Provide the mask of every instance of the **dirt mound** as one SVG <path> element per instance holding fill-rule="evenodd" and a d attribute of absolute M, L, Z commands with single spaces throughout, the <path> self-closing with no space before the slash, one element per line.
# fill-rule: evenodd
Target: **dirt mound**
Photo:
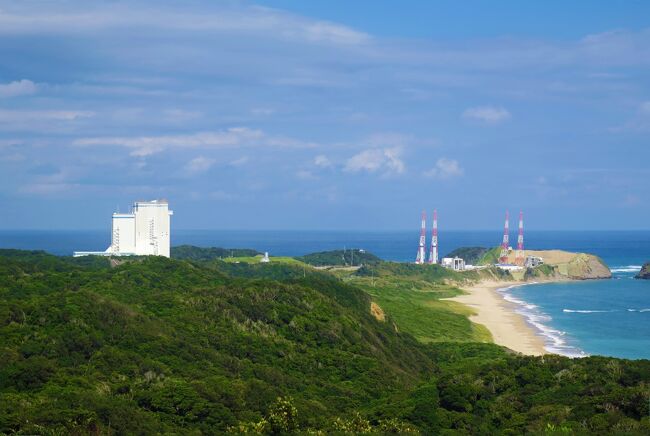
<path fill-rule="evenodd" d="M 383 310 L 379 305 L 374 302 L 371 302 L 370 311 L 371 314 L 379 321 L 384 322 L 385 320 L 385 315 Z"/>

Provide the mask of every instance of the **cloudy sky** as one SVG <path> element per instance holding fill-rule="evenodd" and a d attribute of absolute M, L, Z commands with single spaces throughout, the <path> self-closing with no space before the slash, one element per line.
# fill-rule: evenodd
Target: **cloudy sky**
<path fill-rule="evenodd" d="M 339 0 L 285 1 L 0 1 L 0 228 L 104 228 L 117 206 L 123 211 L 136 199 L 168 198 L 175 212 L 174 227 L 190 229 L 417 229 L 420 210 L 438 208 L 441 226 L 456 229 L 501 228 L 504 210 L 525 212 L 529 229 L 650 229 L 650 3 L 645 1 L 495 2 Z"/>

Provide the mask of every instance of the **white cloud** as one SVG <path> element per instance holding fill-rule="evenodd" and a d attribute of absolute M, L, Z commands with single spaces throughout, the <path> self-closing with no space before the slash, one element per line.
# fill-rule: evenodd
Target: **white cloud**
<path fill-rule="evenodd" d="M 489 124 L 496 124 L 507 120 L 511 118 L 511 113 L 502 107 L 484 106 L 465 109 L 462 115 L 463 118 L 477 120 Z"/>
<path fill-rule="evenodd" d="M 646 114 L 650 115 L 650 101 L 645 101 L 647 102 L 643 102 L 640 106 L 640 111 Z"/>
<path fill-rule="evenodd" d="M 643 101 L 638 107 L 636 112 L 632 118 L 621 126 L 611 128 L 610 131 L 615 132 L 645 132 L 650 131 L 650 101 Z"/>
<path fill-rule="evenodd" d="M 203 173 L 210 169 L 214 164 L 216 160 L 200 156 L 191 160 L 184 166 L 184 170 L 186 174 L 191 175 L 195 175 Z"/>
<path fill-rule="evenodd" d="M 387 158 L 386 165 L 388 167 L 389 171 L 394 172 L 399 174 L 403 173 L 405 169 L 405 165 L 400 158 L 401 154 L 401 149 L 396 147 L 394 148 L 390 148 L 384 149 L 384 154 Z"/>
<path fill-rule="evenodd" d="M 21 140 L 12 139 L 9 139 L 5 140 L 0 140 L 0 148 L 5 147 L 11 147 L 17 145 L 23 144 L 23 141 Z"/>
<path fill-rule="evenodd" d="M 273 108 L 257 107 L 259 108 L 255 108 L 251 109 L 251 113 L 254 115 L 261 116 L 266 116 L 274 114 L 276 112 Z"/>
<path fill-rule="evenodd" d="M 378 149 L 379 148 L 365 150 L 351 157 L 346 163 L 344 170 L 350 172 L 360 172 L 360 171 L 375 172 L 381 170 L 385 171 L 385 175 L 393 173 L 398 174 L 404 173 L 405 165 L 401 158 L 401 148 L 397 147 L 390 148 Z"/>
<path fill-rule="evenodd" d="M 319 155 L 314 158 L 314 165 L 315 165 L 322 168 L 327 168 L 331 166 L 332 164 L 328 157 L 324 155 Z"/>
<path fill-rule="evenodd" d="M 94 116 L 94 112 L 86 111 L 64 110 L 6 110 L 0 109 L 0 123 L 15 123 L 34 122 L 51 120 L 58 121 L 74 121 L 83 118 L 88 118 Z"/>
<path fill-rule="evenodd" d="M 69 132 L 78 128 L 80 121 L 93 117 L 96 113 L 89 111 L 65 110 L 16 110 L 0 109 L 0 131 L 21 131 L 34 132 L 38 131 L 52 133 Z"/>
<path fill-rule="evenodd" d="M 29 10 L 25 8 L 12 12 L 0 11 L 0 33 L 9 34 L 70 33 L 96 32 L 112 29 L 136 28 L 141 29 L 160 29 L 212 33 L 239 33 L 260 34 L 267 38 L 280 38 L 298 41 L 344 45 L 356 45 L 365 43 L 371 39 L 368 34 L 340 24 L 314 20 L 274 9 L 261 7 L 221 7 L 203 8 L 200 14 L 167 7 L 159 7 L 154 14 L 146 8 L 129 5 L 112 4 L 107 7 L 63 13 L 43 8 Z"/>
<path fill-rule="evenodd" d="M 623 204 L 625 206 L 631 207 L 640 205 L 642 202 L 640 198 L 636 195 L 632 194 L 627 194 L 624 199 Z"/>
<path fill-rule="evenodd" d="M 23 186 L 19 190 L 19 192 L 25 194 L 42 195 L 46 196 L 56 194 L 70 192 L 76 192 L 81 188 L 81 184 L 59 183 L 34 183 Z"/>
<path fill-rule="evenodd" d="M 19 81 L 14 81 L 7 84 L 0 84 L 0 98 L 14 97 L 24 95 L 31 95 L 37 92 L 37 87 L 33 82 L 29 80 L 24 79 Z"/>
<path fill-rule="evenodd" d="M 371 135 L 364 140 L 363 144 L 373 148 L 378 147 L 402 147 L 413 141 L 412 136 L 400 133 L 390 132 L 384 132 L 382 133 L 376 133 Z"/>
<path fill-rule="evenodd" d="M 197 119 L 202 117 L 202 113 L 197 111 L 190 111 L 179 109 L 169 109 L 164 111 L 164 119 L 167 121 L 177 123 L 185 122 Z"/>
<path fill-rule="evenodd" d="M 145 136 L 131 137 L 106 137 L 84 138 L 73 141 L 73 145 L 80 146 L 120 146 L 132 149 L 130 154 L 134 156 L 146 156 L 161 152 L 167 149 L 178 148 L 231 148 L 260 146 L 262 147 L 295 148 L 313 147 L 315 144 L 290 138 L 268 136 L 263 131 L 241 127 L 234 127 L 222 131 L 212 132 L 202 132 L 186 135 Z"/>
<path fill-rule="evenodd" d="M 309 40 L 323 42 L 329 42 L 339 44 L 360 44 L 368 42 L 370 37 L 366 34 L 345 26 L 327 22 L 319 21 L 320 22 L 306 23 L 303 27 L 303 31 Z"/>
<path fill-rule="evenodd" d="M 425 177 L 441 179 L 448 179 L 461 176 L 464 174 L 464 171 L 456 160 L 446 158 L 442 158 L 438 159 L 434 167 L 424 173 Z"/>
<path fill-rule="evenodd" d="M 248 156 L 243 156 L 230 162 L 229 165 L 232 166 L 237 167 L 242 166 L 249 162 L 249 160 L 250 160 Z"/>
<path fill-rule="evenodd" d="M 62 168 L 50 174 L 40 175 L 33 180 L 18 189 L 21 194 L 42 195 L 44 196 L 58 194 L 64 194 L 74 192 L 78 192 L 82 185 L 73 181 L 82 170 L 79 168 Z"/>
<path fill-rule="evenodd" d="M 239 195 L 229 192 L 227 192 L 223 190 L 218 190 L 216 191 L 211 192 L 207 195 L 213 200 L 226 201 L 236 200 L 239 196 Z"/>
<path fill-rule="evenodd" d="M 316 179 L 316 178 L 313 173 L 308 170 L 303 169 L 296 171 L 296 177 L 303 180 L 312 180 Z"/>

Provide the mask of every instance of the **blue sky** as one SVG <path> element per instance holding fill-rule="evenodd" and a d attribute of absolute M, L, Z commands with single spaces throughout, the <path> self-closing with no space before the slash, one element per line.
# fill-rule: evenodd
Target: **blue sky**
<path fill-rule="evenodd" d="M 500 229 L 504 210 L 525 212 L 528 229 L 649 229 L 650 223 L 650 3 L 643 1 L 520 2 L 384 1 L 196 1 L 176 2 L 0 1 L 0 228 L 104 228 L 118 205 L 124 211 L 135 199 L 169 198 L 176 228 L 331 229 L 418 229 L 420 210 L 438 208 L 441 229 Z"/>

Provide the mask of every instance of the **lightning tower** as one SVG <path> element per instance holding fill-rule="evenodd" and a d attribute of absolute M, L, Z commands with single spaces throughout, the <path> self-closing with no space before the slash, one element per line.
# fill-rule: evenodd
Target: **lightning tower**
<path fill-rule="evenodd" d="M 430 252 L 429 257 L 429 264 L 438 264 L 438 237 L 437 214 L 437 210 L 433 210 L 433 220 L 432 235 Z"/>
<path fill-rule="evenodd" d="M 426 214 L 423 210 L 422 214 L 421 231 L 418 250 L 416 259 L 415 264 L 424 264 L 426 257 L 425 249 L 426 229 L 425 230 L 426 224 Z"/>
<path fill-rule="evenodd" d="M 515 264 L 522 266 L 524 265 L 524 248 L 523 225 L 523 212 L 520 210 L 518 230 L 519 229 L 517 244 L 517 250 L 516 255 Z"/>
<path fill-rule="evenodd" d="M 501 253 L 499 259 L 499 263 L 504 264 L 508 262 L 509 246 L 509 214 L 507 210 L 506 212 L 504 231 L 503 239 L 501 247 Z"/>

